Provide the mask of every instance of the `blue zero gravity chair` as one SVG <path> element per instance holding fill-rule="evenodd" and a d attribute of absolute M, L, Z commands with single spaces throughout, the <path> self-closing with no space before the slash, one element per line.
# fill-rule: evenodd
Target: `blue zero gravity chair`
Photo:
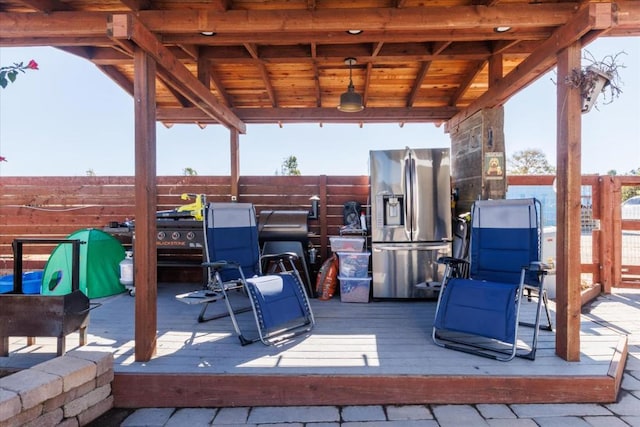
<path fill-rule="evenodd" d="M 243 346 L 259 340 L 269 346 L 288 337 L 312 330 L 315 322 L 306 292 L 294 263 L 296 256 L 290 253 L 270 255 L 266 256 L 280 267 L 277 274 L 262 275 L 261 265 L 265 258 L 260 256 L 255 210 L 251 203 L 208 203 L 204 209 L 203 225 L 204 229 L 206 262 L 202 265 L 207 269 L 209 279 L 205 289 L 176 296 L 182 302 L 204 304 L 198 318 L 199 322 L 230 316 L 235 331 L 238 335 Z M 259 337 L 248 338 L 241 330 L 235 314 L 246 311 L 253 311 Z M 209 304 L 221 299 L 225 301 L 227 313 L 206 318 L 205 312 Z M 249 301 L 239 308 L 233 307 L 232 299 L 237 306 L 239 300 Z"/>
<path fill-rule="evenodd" d="M 511 360 L 516 356 L 534 360 L 539 329 L 552 330 L 547 296 L 543 284 L 546 270 L 542 260 L 541 203 L 535 199 L 514 199 L 510 200 L 489 200 L 475 201 L 472 210 L 469 261 L 445 256 L 439 261 L 447 265 L 437 305 L 432 336 L 435 343 L 440 346 L 505 361 Z M 526 292 L 527 303 L 536 298 L 534 320 L 530 323 L 522 322 L 520 309 Z M 469 262 L 469 277 L 455 277 L 460 265 Z M 534 328 L 527 340 L 519 336 L 519 325 Z M 544 305 L 547 322 L 545 326 L 540 325 L 542 305 Z"/>

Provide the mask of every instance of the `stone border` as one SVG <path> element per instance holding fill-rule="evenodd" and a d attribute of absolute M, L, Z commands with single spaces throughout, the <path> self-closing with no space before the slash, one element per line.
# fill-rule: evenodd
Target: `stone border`
<path fill-rule="evenodd" d="M 112 353 L 97 351 L 72 350 L 63 355 L 10 375 L 0 378 L 0 427 L 57 425 L 72 426 L 82 426 L 89 423 L 113 407 L 112 383 L 114 376 Z"/>

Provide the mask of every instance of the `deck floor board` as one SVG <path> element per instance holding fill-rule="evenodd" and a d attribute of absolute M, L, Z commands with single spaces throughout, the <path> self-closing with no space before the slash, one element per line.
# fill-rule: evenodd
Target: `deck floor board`
<path fill-rule="evenodd" d="M 67 350 L 80 349 L 109 351 L 114 354 L 115 374 L 217 375 L 287 377 L 323 375 L 338 376 L 388 377 L 505 378 L 549 379 L 571 377 L 589 379 L 607 378 L 623 337 L 630 335 L 637 341 L 639 336 L 640 290 L 622 290 L 632 294 L 634 298 L 626 298 L 624 292 L 601 296 L 583 309 L 581 325 L 581 357 L 579 362 L 567 362 L 555 355 L 555 333 L 540 330 L 538 349 L 535 361 L 518 358 L 506 363 L 437 347 L 431 340 L 431 327 L 435 309 L 435 301 L 377 301 L 366 304 L 342 303 L 338 297 L 329 301 L 311 300 L 317 326 L 311 332 L 274 346 L 257 343 L 242 347 L 234 332 L 230 319 L 224 318 L 202 323 L 197 322 L 200 306 L 180 303 L 174 296 L 185 291 L 184 284 L 159 284 L 158 292 L 157 354 L 149 362 L 135 362 L 134 357 L 134 312 L 135 298 L 122 294 L 99 300 L 100 306 L 91 311 L 87 346 L 79 348 L 77 333 L 67 336 Z M 37 338 L 35 346 L 27 346 L 25 337 L 11 337 L 10 342 L 10 357 L 0 358 L 0 369 L 24 368 L 55 356 L 56 340 L 52 338 Z M 243 329 L 254 330 L 252 313 L 244 313 L 237 316 Z M 226 310 L 223 302 L 212 304 L 209 311 Z M 523 314 L 530 317 L 534 305 L 525 303 Z M 524 335 L 531 334 L 531 328 L 520 328 Z"/>

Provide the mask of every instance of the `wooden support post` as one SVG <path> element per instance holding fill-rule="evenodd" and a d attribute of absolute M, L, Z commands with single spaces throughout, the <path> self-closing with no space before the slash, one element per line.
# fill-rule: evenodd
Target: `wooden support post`
<path fill-rule="evenodd" d="M 238 201 L 239 195 L 239 177 L 240 173 L 239 171 L 240 167 L 239 154 L 239 136 L 240 134 L 238 130 L 232 128 L 230 131 L 230 179 L 231 201 Z"/>
<path fill-rule="evenodd" d="M 613 240 L 609 237 L 613 235 L 613 216 L 609 214 L 604 215 L 604 212 L 613 212 L 612 196 L 613 188 L 613 177 L 607 175 L 600 177 L 600 184 L 601 188 L 599 201 L 601 214 L 600 219 L 600 236 L 601 240 L 599 257 L 600 263 L 600 282 L 602 285 L 602 292 L 610 294 L 613 283 Z"/>
<path fill-rule="evenodd" d="M 320 224 L 320 234 L 321 238 L 320 241 L 322 258 L 327 260 L 329 241 L 328 234 L 327 215 L 328 211 L 327 206 L 328 204 L 327 175 L 320 175 L 318 180 L 319 188 L 319 199 L 320 197 L 319 215 L 318 220 Z M 337 231 L 334 235 L 338 235 Z"/>
<path fill-rule="evenodd" d="M 558 52 L 557 70 L 558 76 L 557 99 L 557 233 L 556 318 L 557 325 L 556 342 L 556 354 L 567 361 L 580 361 L 581 269 L 580 249 L 581 239 L 581 102 L 579 90 L 563 83 L 574 69 L 580 69 L 581 44 L 577 42 Z"/>
<path fill-rule="evenodd" d="M 157 199 L 156 176 L 156 103 L 155 94 L 156 64 L 152 57 L 140 48 L 136 48 L 134 54 L 135 173 L 135 219 L 134 264 L 135 268 L 134 281 L 136 287 L 135 308 L 135 360 L 139 362 L 149 361 L 156 351 L 157 309 L 157 274 L 156 223 Z"/>
<path fill-rule="evenodd" d="M 489 59 L 489 87 L 495 86 L 503 77 L 503 54 L 494 54 Z"/>
<path fill-rule="evenodd" d="M 622 186 L 619 178 L 614 178 L 611 193 L 611 212 L 613 212 L 612 219 L 612 225 L 610 241 L 611 241 L 613 246 L 612 251 L 612 286 L 619 285 L 622 283 L 622 243 L 621 239 L 622 235 L 622 226 L 621 211 L 620 207 L 621 203 L 621 196 Z"/>

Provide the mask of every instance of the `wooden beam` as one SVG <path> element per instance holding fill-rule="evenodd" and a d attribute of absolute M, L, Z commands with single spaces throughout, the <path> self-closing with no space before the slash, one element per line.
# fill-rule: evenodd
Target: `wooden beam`
<path fill-rule="evenodd" d="M 357 36 L 357 43 L 387 43 L 424 42 L 425 40 L 435 42 L 489 40 L 511 40 L 515 38 L 521 40 L 545 40 L 551 36 L 553 26 L 545 27 L 538 28 L 527 28 L 514 30 L 506 33 L 497 33 L 492 29 L 472 28 L 439 30 L 435 29 L 428 29 L 407 31 L 401 30 L 391 32 L 370 30 Z M 163 41 L 167 44 L 196 44 L 216 46 L 239 44 L 250 41 L 254 43 L 268 45 L 291 44 L 290 33 L 278 32 L 257 32 L 249 35 L 244 33 L 218 33 L 215 37 L 204 40 L 197 34 L 171 34 L 163 35 Z M 352 44 L 356 42 L 353 35 L 336 31 L 331 32 L 311 31 L 295 33 L 295 42 L 305 44 L 315 42 L 323 44 Z"/>
<path fill-rule="evenodd" d="M 425 61 L 420 64 L 420 68 L 418 72 L 415 80 L 412 87 L 407 103 L 407 107 L 412 107 L 416 100 L 421 86 L 425 79 L 429 69 L 431 65 L 431 61 Z"/>
<path fill-rule="evenodd" d="M 128 8 L 133 11 L 137 11 L 149 9 L 151 8 L 151 1 L 149 0 L 120 0 L 121 3 Z"/>
<path fill-rule="evenodd" d="M 263 61 L 261 61 L 259 56 L 258 47 L 253 43 L 245 43 L 244 46 L 250 54 L 252 58 L 256 61 L 260 74 L 264 83 L 267 94 L 271 103 L 272 108 L 277 106 L 277 100 L 276 96 L 275 91 L 271 82 L 268 71 Z"/>
<path fill-rule="evenodd" d="M 97 65 L 97 68 L 101 71 L 117 84 L 127 93 L 132 96 L 134 96 L 134 84 L 115 67 L 110 65 Z"/>
<path fill-rule="evenodd" d="M 199 57 L 199 48 L 197 45 L 187 44 L 181 44 L 177 46 L 182 51 L 187 54 L 187 55 L 191 60 L 198 61 Z"/>
<path fill-rule="evenodd" d="M 489 77 L 488 79 L 489 87 L 493 86 L 503 78 L 503 54 L 497 54 L 492 56 L 489 60 Z"/>
<path fill-rule="evenodd" d="M 42 13 L 48 14 L 54 11 L 61 11 L 70 10 L 70 6 L 58 0 L 20 0 L 20 3 L 32 8 L 39 12 L 44 12 Z"/>
<path fill-rule="evenodd" d="M 612 5 L 608 3 L 589 3 L 582 8 L 564 25 L 555 31 L 552 37 L 545 41 L 518 66 L 465 109 L 452 118 L 446 125 L 446 131 L 457 126 L 464 120 L 483 108 L 491 108 L 501 105 L 516 93 L 531 83 L 553 67 L 557 60 L 556 56 L 558 52 L 577 41 L 590 30 L 609 28 L 612 24 Z"/>
<path fill-rule="evenodd" d="M 546 26 L 552 27 L 562 25 L 574 13 L 575 3 L 519 4 L 504 4 L 489 8 L 473 6 L 440 6 L 401 8 L 332 8 L 317 10 L 237 10 L 217 11 L 189 9 L 171 10 L 140 10 L 136 15 L 151 32 L 167 34 L 199 34 L 203 31 L 254 35 L 258 33 L 279 33 L 291 36 L 291 32 L 337 32 L 349 36 L 343 32 L 355 25 L 365 31 L 363 35 L 370 31 L 439 31 L 461 29 L 493 31 L 494 26 L 505 25 L 525 29 L 533 27 Z M 7 12 L 0 14 L 0 33 L 5 37 L 27 36 L 40 37 L 83 35 L 97 35 L 101 30 L 100 26 L 95 24 L 95 20 L 106 19 L 109 13 L 102 12 L 52 12 L 48 15 Z M 629 21 L 633 22 L 634 17 L 628 17 Z"/>
<path fill-rule="evenodd" d="M 601 236 L 614 236 L 614 228 L 613 224 L 616 214 L 603 214 L 606 212 L 614 212 L 614 200 L 613 193 L 615 190 L 614 177 L 609 175 L 599 177 L 601 190 L 599 199 L 600 211 L 600 231 L 601 241 L 599 257 L 600 261 L 600 282 L 602 285 L 602 291 L 607 294 L 611 293 L 614 284 L 613 279 L 614 254 L 613 249 L 613 239 L 606 239 Z"/>
<path fill-rule="evenodd" d="M 243 122 L 255 124 L 260 123 L 316 123 L 320 122 L 331 123 L 359 123 L 363 122 L 376 123 L 395 123 L 399 122 L 412 123 L 423 123 L 428 122 L 439 123 L 455 115 L 459 110 L 454 107 L 444 107 L 440 108 L 420 107 L 406 108 L 402 107 L 368 108 L 360 112 L 345 114 L 334 108 L 271 108 L 267 109 L 255 108 L 237 108 L 233 109 Z M 157 112 L 159 121 L 170 123 L 191 123 L 196 122 L 212 124 L 217 123 L 197 108 L 182 108 L 160 107 Z"/>
<path fill-rule="evenodd" d="M 133 97 L 134 95 L 134 84 L 128 77 L 123 74 L 114 66 L 110 64 L 101 64 L 99 63 L 95 66 L 117 84 L 126 92 Z M 94 48 L 80 47 L 58 47 L 59 50 L 69 53 L 90 61 L 94 58 Z M 124 56 L 121 52 L 118 54 Z M 113 51 L 113 48 L 108 50 Z"/>
<path fill-rule="evenodd" d="M 556 354 L 567 361 L 580 361 L 581 270 L 580 266 L 581 242 L 581 97 L 579 89 L 563 84 L 557 84 L 557 188 L 556 203 L 557 207 L 556 276 Z M 558 81 L 563 82 L 574 70 L 581 68 L 581 44 L 577 42 L 558 53 Z"/>
<path fill-rule="evenodd" d="M 140 47 L 134 51 L 134 100 L 135 128 L 135 190 L 136 204 L 135 208 L 136 228 L 136 237 L 134 241 L 135 267 L 134 280 L 136 288 L 135 309 L 135 361 L 140 362 L 149 361 L 156 352 L 157 308 L 157 260 L 156 237 L 157 186 L 156 179 L 156 130 L 155 115 L 156 109 L 155 88 L 156 68 L 154 59 Z"/>
<path fill-rule="evenodd" d="M 230 129 L 230 177 L 231 197 L 231 201 L 238 201 L 239 193 L 240 164 L 239 139 L 239 132 L 234 129 Z"/>
<path fill-rule="evenodd" d="M 218 74 L 215 70 L 210 70 L 210 80 L 217 92 L 219 96 L 227 107 L 233 107 L 233 101 L 229 93 L 225 90 L 223 82 Z"/>
<path fill-rule="evenodd" d="M 616 25 L 613 29 L 610 34 L 614 34 L 617 36 L 640 36 L 640 2 L 636 1 L 622 1 L 615 3 L 616 9 L 615 11 Z"/>
<path fill-rule="evenodd" d="M 115 39 L 131 40 L 150 54 L 167 73 L 175 78 L 175 83 L 181 85 L 182 93 L 209 116 L 229 128 L 234 128 L 243 133 L 247 132 L 244 124 L 229 108 L 221 104 L 205 86 L 164 46 L 160 42 L 155 35 L 148 31 L 133 15 L 113 15 L 111 21 L 108 34 Z"/>
<path fill-rule="evenodd" d="M 451 97 L 449 105 L 456 106 L 460 99 L 471 85 L 474 81 L 478 75 L 486 65 L 487 61 L 480 61 L 469 70 L 468 70 L 463 80 L 456 91 Z"/>
<path fill-rule="evenodd" d="M 183 86 L 178 82 L 177 84 L 173 77 L 166 72 L 161 70 L 157 74 L 159 79 L 167 89 L 167 90 L 176 100 L 182 107 L 190 107 L 195 106 L 188 97 L 184 95 L 185 91 L 179 89 Z"/>
<path fill-rule="evenodd" d="M 214 31 L 218 33 L 238 33 L 328 31 L 342 32 L 355 26 L 365 32 L 374 30 L 387 31 L 467 28 L 472 29 L 483 28 L 493 30 L 497 26 L 505 25 L 520 28 L 537 27 L 541 25 L 559 26 L 563 24 L 575 10 L 575 4 L 549 3 L 537 4 L 515 4 L 511 3 L 489 8 L 473 6 L 440 6 L 401 8 L 346 8 L 270 10 L 229 10 L 222 13 L 203 10 L 141 11 L 139 16 L 151 31 L 167 33 L 197 33 L 201 31 Z"/>

